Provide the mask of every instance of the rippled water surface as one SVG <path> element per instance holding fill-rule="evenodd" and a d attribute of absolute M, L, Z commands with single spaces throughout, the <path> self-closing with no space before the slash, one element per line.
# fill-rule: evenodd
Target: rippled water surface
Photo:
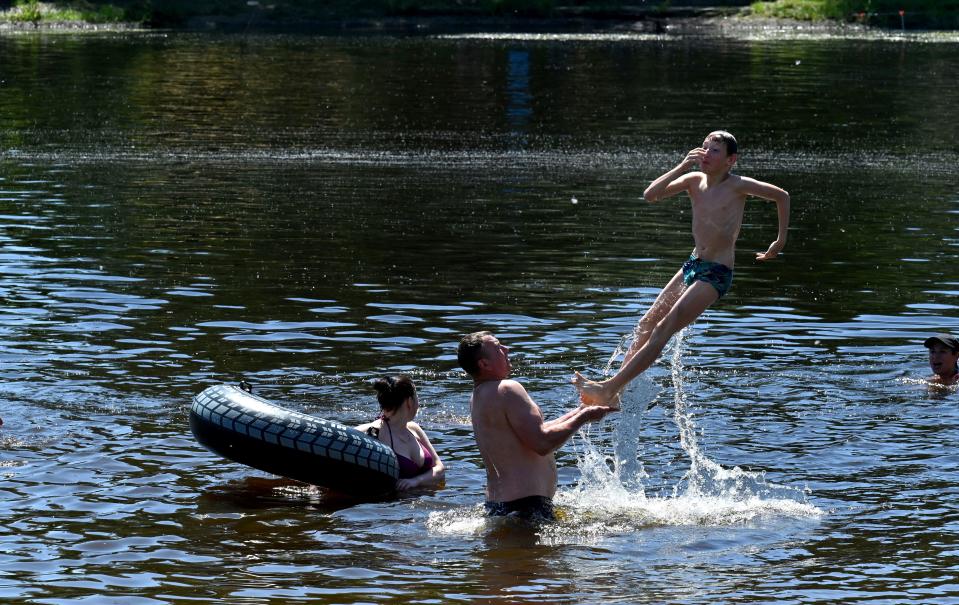
<path fill-rule="evenodd" d="M 930 388 L 923 339 L 934 331 L 959 330 L 957 262 L 959 43 L 950 36 L 802 37 L 458 35 L 430 37 L 124 35 L 0 37 L 0 417 L 0 600 L 11 603 L 366 602 L 448 603 L 959 602 L 959 415 L 955 391 Z M 775 207 L 759 200 L 748 203 L 732 291 L 683 334 L 627 396 L 623 412 L 585 430 L 559 452 L 561 523 L 536 530 L 487 522 L 481 515 L 484 475 L 468 422 L 470 383 L 456 366 L 454 349 L 462 333 L 489 328 L 513 349 L 515 371 L 550 418 L 576 404 L 568 379 L 575 368 L 599 377 L 624 337 L 691 249 L 688 200 L 646 204 L 641 190 L 719 126 L 740 137 L 740 173 L 775 182 L 793 195 L 791 236 L 783 258 L 761 265 L 751 259 L 776 236 Z M 191 396 L 210 384 L 247 379 L 262 395 L 288 407 L 357 425 L 378 413 L 369 382 L 382 373 L 403 371 L 416 377 L 424 405 L 419 418 L 448 466 L 446 487 L 377 502 L 358 502 L 229 463 L 197 445 L 186 421 Z"/>

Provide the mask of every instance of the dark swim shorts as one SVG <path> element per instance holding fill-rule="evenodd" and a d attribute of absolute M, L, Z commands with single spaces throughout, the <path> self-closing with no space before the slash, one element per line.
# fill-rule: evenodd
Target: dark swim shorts
<path fill-rule="evenodd" d="M 487 516 L 495 517 L 502 516 L 516 517 L 527 521 L 555 521 L 556 517 L 552 499 L 541 496 L 530 496 L 506 502 L 494 502 L 488 501 L 484 503 Z"/>
<path fill-rule="evenodd" d="M 685 285 L 689 286 L 695 281 L 703 281 L 713 286 L 717 291 L 720 297 L 724 296 L 730 289 L 733 277 L 733 270 L 725 265 L 715 262 L 702 260 L 691 255 L 682 267 Z"/>

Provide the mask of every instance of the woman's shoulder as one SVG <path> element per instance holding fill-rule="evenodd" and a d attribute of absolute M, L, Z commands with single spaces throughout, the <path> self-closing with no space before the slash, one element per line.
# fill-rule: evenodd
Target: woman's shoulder
<path fill-rule="evenodd" d="M 407 428 L 417 437 L 421 439 L 427 439 L 426 435 L 424 431 L 419 424 L 413 421 L 407 422 Z"/>

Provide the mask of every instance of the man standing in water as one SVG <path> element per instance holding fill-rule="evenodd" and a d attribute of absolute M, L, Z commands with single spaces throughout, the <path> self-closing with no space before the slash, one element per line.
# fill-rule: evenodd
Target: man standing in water
<path fill-rule="evenodd" d="M 959 340 L 948 334 L 937 334 L 926 339 L 923 344 L 929 351 L 929 363 L 934 375 L 927 379 L 929 383 L 937 385 L 955 385 L 959 380 Z"/>
<path fill-rule="evenodd" d="M 501 344 L 492 333 L 484 331 L 470 334 L 462 338 L 458 348 L 458 363 L 475 380 L 470 406 L 474 435 L 486 468 L 487 478 L 485 510 L 489 516 L 515 516 L 532 521 L 555 520 L 552 500 L 557 487 L 557 472 L 554 454 L 582 425 L 602 418 L 613 409 L 603 406 L 581 406 L 552 421 L 545 421 L 541 411 L 521 384 L 509 378 L 511 367 L 508 347 Z"/>
<path fill-rule="evenodd" d="M 788 192 L 772 184 L 730 173 L 738 158 L 738 146 L 734 136 L 723 130 L 708 134 L 701 147 L 689 151 L 681 163 L 652 182 L 644 193 L 645 200 L 653 202 L 682 193 L 688 194 L 692 203 L 692 230 L 695 246 L 691 256 L 660 293 L 637 327 L 635 338 L 618 372 L 603 382 L 589 381 L 576 371 L 573 382 L 585 404 L 617 404 L 621 390 L 656 360 L 671 337 L 696 319 L 711 305 L 727 292 L 732 283 L 735 246 L 742 224 L 746 198 L 752 196 L 776 202 L 778 214 L 778 236 L 766 251 L 756 254 L 756 259 L 762 261 L 774 259 L 785 246 L 789 221 L 790 199 Z M 698 163 L 701 171 L 685 172 Z"/>

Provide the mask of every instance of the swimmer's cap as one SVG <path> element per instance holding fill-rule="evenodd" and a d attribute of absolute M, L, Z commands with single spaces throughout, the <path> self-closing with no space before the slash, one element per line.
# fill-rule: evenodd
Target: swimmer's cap
<path fill-rule="evenodd" d="M 930 349 L 933 343 L 940 343 L 954 351 L 959 351 L 959 340 L 949 334 L 942 333 L 929 337 L 924 342 L 924 346 Z"/>

